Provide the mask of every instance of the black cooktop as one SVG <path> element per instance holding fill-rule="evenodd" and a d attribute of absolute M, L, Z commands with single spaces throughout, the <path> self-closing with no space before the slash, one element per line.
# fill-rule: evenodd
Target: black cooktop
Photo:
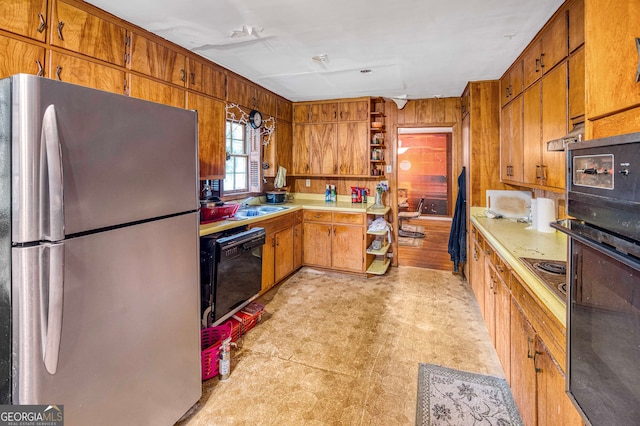
<path fill-rule="evenodd" d="M 521 257 L 520 259 L 528 268 L 536 276 L 553 292 L 562 300 L 566 302 L 566 262 L 562 261 L 530 258 L 525 258 Z"/>

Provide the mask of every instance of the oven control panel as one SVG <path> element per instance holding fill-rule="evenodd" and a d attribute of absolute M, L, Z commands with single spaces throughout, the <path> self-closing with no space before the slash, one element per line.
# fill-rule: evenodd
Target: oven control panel
<path fill-rule="evenodd" d="M 573 157 L 573 175 L 572 180 L 574 185 L 614 190 L 614 154 L 599 154 L 597 155 L 578 155 Z"/>

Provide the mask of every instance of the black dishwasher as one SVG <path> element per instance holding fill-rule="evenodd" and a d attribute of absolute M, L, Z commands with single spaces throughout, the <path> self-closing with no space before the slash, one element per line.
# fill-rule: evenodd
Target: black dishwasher
<path fill-rule="evenodd" d="M 244 226 L 201 237 L 200 241 L 201 253 L 200 265 L 201 269 L 201 311 L 202 327 L 208 327 L 221 323 L 243 307 L 259 294 L 261 289 L 262 273 L 262 248 L 265 243 L 265 232 L 263 228 L 255 228 L 248 230 Z"/>

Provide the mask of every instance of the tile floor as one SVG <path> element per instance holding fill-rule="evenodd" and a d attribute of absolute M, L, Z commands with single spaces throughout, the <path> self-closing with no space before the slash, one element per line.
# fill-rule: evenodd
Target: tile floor
<path fill-rule="evenodd" d="M 384 276 L 368 279 L 304 268 L 257 301 L 266 304 L 266 313 L 259 324 L 244 337 L 241 348 L 232 352 L 231 378 L 223 382 L 215 378 L 203 383 L 203 398 L 176 424 L 190 426 L 205 425 L 415 425 L 418 363 L 430 363 L 480 373 L 504 376 L 470 287 L 460 276 L 447 272 L 410 267 L 393 268 Z"/>

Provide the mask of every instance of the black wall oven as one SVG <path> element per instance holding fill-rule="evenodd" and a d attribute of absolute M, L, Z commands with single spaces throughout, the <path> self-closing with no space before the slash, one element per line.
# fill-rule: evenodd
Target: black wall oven
<path fill-rule="evenodd" d="M 560 221 L 551 226 L 569 235 L 568 255 L 567 364 L 567 392 L 587 422 L 593 425 L 630 425 L 640 423 L 640 133 L 626 135 L 571 144 L 567 148 L 567 214 L 575 219 Z"/>

